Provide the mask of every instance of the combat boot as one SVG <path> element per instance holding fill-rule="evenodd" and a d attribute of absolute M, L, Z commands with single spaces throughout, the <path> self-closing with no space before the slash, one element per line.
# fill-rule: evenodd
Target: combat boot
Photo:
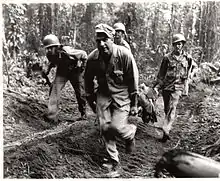
<path fill-rule="evenodd" d="M 165 133 L 165 131 L 163 131 L 163 137 L 160 139 L 158 140 L 163 143 L 164 143 L 168 141 L 169 139 L 170 141 L 170 137 L 169 134 Z"/>
<path fill-rule="evenodd" d="M 47 113 L 46 112 L 43 116 L 44 120 L 49 123 L 56 125 L 60 123 L 61 122 L 58 118 L 58 116 L 51 115 Z"/>
<path fill-rule="evenodd" d="M 122 169 L 119 162 L 116 161 L 112 159 L 109 160 L 101 166 L 109 172 L 105 174 L 105 177 L 110 178 L 116 178 L 120 176 L 122 171 Z"/>

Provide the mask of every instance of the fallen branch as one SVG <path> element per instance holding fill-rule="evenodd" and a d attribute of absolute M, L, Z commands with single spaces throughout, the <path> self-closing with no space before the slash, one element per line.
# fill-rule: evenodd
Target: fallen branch
<path fill-rule="evenodd" d="M 14 97 L 15 98 L 21 102 L 24 103 L 28 104 L 30 103 L 26 101 L 33 101 L 33 99 L 34 98 L 27 98 L 27 97 L 24 99 L 22 99 L 22 97 L 20 93 L 18 92 L 16 92 L 10 89 L 7 89 L 7 90 L 3 92 L 3 96 L 5 93 L 5 95 Z M 43 102 L 37 99 L 34 100 L 35 101 L 40 104 L 45 104 L 45 102 Z"/>
<path fill-rule="evenodd" d="M 180 142 L 180 138 L 177 143 L 172 149 L 175 149 L 179 146 Z"/>
<path fill-rule="evenodd" d="M 25 137 L 24 139 L 20 140 L 7 144 L 3 146 L 4 152 L 5 153 L 17 150 L 19 147 L 24 146 L 31 145 L 36 142 L 40 140 L 42 140 L 48 137 L 53 136 L 64 133 L 69 131 L 74 124 L 78 122 L 75 122 L 69 125 L 64 125 L 66 126 L 61 125 L 55 129 L 53 128 L 50 130 L 46 130 L 42 132 L 36 133 L 34 135 Z"/>
<path fill-rule="evenodd" d="M 213 79 L 210 80 L 210 84 L 219 84 L 220 82 L 220 77 Z"/>

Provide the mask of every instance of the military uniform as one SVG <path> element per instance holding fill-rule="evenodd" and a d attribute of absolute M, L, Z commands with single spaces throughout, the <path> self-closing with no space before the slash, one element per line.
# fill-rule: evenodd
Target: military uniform
<path fill-rule="evenodd" d="M 131 47 L 130 46 L 124 38 L 128 36 L 127 35 L 125 27 L 122 23 L 115 23 L 114 26 L 113 25 L 115 31 L 118 32 L 116 31 L 120 31 L 124 34 L 119 36 L 120 38 L 115 39 L 115 43 L 118 45 L 124 46 L 126 48 L 131 51 Z"/>
<path fill-rule="evenodd" d="M 126 48 L 130 51 L 131 51 L 130 45 L 127 43 L 128 42 L 123 39 L 118 45 L 124 46 Z"/>
<path fill-rule="evenodd" d="M 92 52 L 88 57 L 88 59 L 85 74 L 85 89 L 88 97 L 94 93 L 94 83 L 93 81 L 96 76 L 97 80 L 98 88 L 97 93 L 97 115 L 100 122 L 100 127 L 106 143 L 106 148 L 111 158 L 117 162 L 119 161 L 118 154 L 116 147 L 116 136 L 120 136 L 126 140 L 130 140 L 134 138 L 136 130 L 136 126 L 127 122 L 129 114 L 131 103 L 131 96 L 138 93 L 138 80 L 139 76 L 137 67 L 134 59 L 130 51 L 124 47 L 113 44 L 113 51 L 109 63 L 106 63 L 102 57 L 97 49 Z"/>
<path fill-rule="evenodd" d="M 190 55 L 186 54 L 186 52 L 182 52 L 182 54 L 178 56 L 177 56 L 172 52 L 166 55 L 165 55 L 162 61 L 157 78 L 157 82 L 155 87 L 158 89 L 162 89 L 162 93 L 164 104 L 164 111 L 166 116 L 164 124 L 163 129 L 167 135 L 168 135 L 171 129 L 172 123 L 174 122 L 176 109 L 179 99 L 183 92 L 185 87 L 184 88 L 186 79 L 187 80 L 189 72 L 190 66 L 192 66 L 192 61 L 193 61 Z"/>
<path fill-rule="evenodd" d="M 83 117 L 86 113 L 86 101 L 84 87 L 84 81 L 83 76 L 87 58 L 87 55 L 85 51 L 81 50 L 76 50 L 69 46 L 61 46 L 58 50 L 56 55 L 47 55 L 47 57 L 50 63 L 49 67 L 57 66 L 56 76 L 53 82 L 50 92 L 49 97 L 48 110 L 47 117 L 52 120 L 57 121 L 58 107 L 58 101 L 60 97 L 61 93 L 61 91 L 65 85 L 68 80 L 69 80 L 75 91 L 76 97 L 78 104 L 78 109 Z"/>

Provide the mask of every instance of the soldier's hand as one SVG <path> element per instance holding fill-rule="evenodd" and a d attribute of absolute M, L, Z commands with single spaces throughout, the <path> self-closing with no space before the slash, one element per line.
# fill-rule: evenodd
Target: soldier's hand
<path fill-rule="evenodd" d="M 137 106 L 132 106 L 130 110 L 130 115 L 135 116 L 138 114 L 138 110 Z"/>

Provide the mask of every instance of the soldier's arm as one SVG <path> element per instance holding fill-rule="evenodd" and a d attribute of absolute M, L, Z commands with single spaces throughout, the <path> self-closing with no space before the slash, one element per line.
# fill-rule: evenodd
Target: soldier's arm
<path fill-rule="evenodd" d="M 126 77 L 125 78 L 128 85 L 128 90 L 130 95 L 135 94 L 139 93 L 138 92 L 139 74 L 137 66 L 133 56 L 130 51 L 125 51 L 129 54 L 125 54 L 124 59 L 125 57 L 124 72 Z"/>
<path fill-rule="evenodd" d="M 87 54 L 84 50 L 82 53 L 81 60 L 82 61 L 81 70 L 84 71 L 86 67 L 87 61 L 87 57 L 88 59 Z"/>
<path fill-rule="evenodd" d="M 87 60 L 87 65 L 86 65 L 84 77 L 85 87 L 86 94 L 91 95 L 89 94 L 93 94 L 94 90 L 94 84 L 93 79 L 94 81 L 94 77 L 93 70 L 94 72 L 92 63 L 94 62 L 88 61 Z"/>
<path fill-rule="evenodd" d="M 84 79 L 85 90 L 86 94 L 86 98 L 89 105 L 93 111 L 95 114 L 96 112 L 96 96 L 94 84 L 95 73 L 94 68 L 94 62 L 93 57 L 94 59 L 93 55 L 94 57 L 93 51 L 88 57 L 85 68 Z"/>
<path fill-rule="evenodd" d="M 126 81 L 128 85 L 128 89 L 131 102 L 131 107 L 130 114 L 133 115 L 137 115 L 138 111 L 137 107 L 138 101 L 138 94 L 139 74 L 137 66 L 133 56 L 131 52 L 128 49 L 127 53 L 124 54 L 125 62 L 124 68 L 125 72 L 126 80 L 124 81 Z"/>
<path fill-rule="evenodd" d="M 51 83 L 48 77 L 48 73 L 49 74 L 51 69 L 56 66 L 51 62 L 49 62 L 49 64 L 46 69 L 42 69 L 41 73 L 42 77 L 46 80 L 46 82 L 50 87 L 51 85 Z"/>
<path fill-rule="evenodd" d="M 164 57 L 160 66 L 159 72 L 158 72 L 156 84 L 155 83 L 154 88 L 158 89 L 157 90 L 161 89 L 162 85 L 163 85 L 163 81 L 166 75 L 168 64 L 168 58 L 166 57 Z"/>
<path fill-rule="evenodd" d="M 47 76 L 50 72 L 52 68 L 56 66 L 56 65 L 51 62 L 49 62 L 48 67 L 47 65 L 46 69 L 43 70 L 43 74 Z"/>

